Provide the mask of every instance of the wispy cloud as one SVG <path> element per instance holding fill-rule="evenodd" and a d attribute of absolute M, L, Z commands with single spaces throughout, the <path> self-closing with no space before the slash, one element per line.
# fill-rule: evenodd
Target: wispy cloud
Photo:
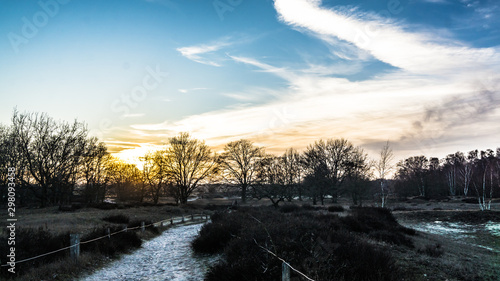
<path fill-rule="evenodd" d="M 234 38 L 230 36 L 226 36 L 213 41 L 209 43 L 177 48 L 177 51 L 181 53 L 181 55 L 193 61 L 203 64 L 219 67 L 222 65 L 219 62 L 209 57 L 218 51 L 231 46 L 250 40 L 246 37 L 242 37 Z"/>
<path fill-rule="evenodd" d="M 228 55 L 230 58 L 237 62 L 238 62 L 254 66 L 261 69 L 261 71 L 266 72 L 272 73 L 286 80 L 290 81 L 295 79 L 297 77 L 291 72 L 284 68 L 279 68 L 259 61 L 255 59 L 241 56 L 234 56 Z"/>
<path fill-rule="evenodd" d="M 413 73 L 429 75 L 447 72 L 454 72 L 458 69 L 465 69 L 473 66 L 477 69 L 479 64 L 486 66 L 498 65 L 500 61 L 500 55 L 493 48 L 473 49 L 458 45 L 453 41 L 437 38 L 429 34 L 414 32 L 407 32 L 390 21 L 379 19 L 369 14 L 352 12 L 347 15 L 345 11 L 341 11 L 320 7 L 321 1 L 293 0 L 275 0 L 275 7 L 281 20 L 287 24 L 307 29 L 321 38 L 329 36 L 350 42 L 360 49 L 365 50 L 379 60 L 394 66 Z"/>
<path fill-rule="evenodd" d="M 449 4 L 448 0 L 421 0 L 424 2 L 432 3 L 437 4 Z"/>
<path fill-rule="evenodd" d="M 182 89 L 178 89 L 179 92 L 183 93 L 187 93 L 195 91 L 206 90 L 209 88 L 198 87 L 198 88 Z"/>

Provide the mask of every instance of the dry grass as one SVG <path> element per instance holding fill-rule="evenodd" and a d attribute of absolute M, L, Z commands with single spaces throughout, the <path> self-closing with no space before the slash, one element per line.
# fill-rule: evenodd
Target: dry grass
<path fill-rule="evenodd" d="M 414 237 L 414 243 L 416 251 L 405 251 L 397 250 L 393 252 L 397 255 L 398 265 L 403 268 L 407 268 L 406 272 L 411 272 L 413 277 L 406 276 L 407 280 L 427 280 L 436 281 L 440 280 L 459 281 L 473 281 L 478 280 L 493 281 L 497 281 L 500 275 L 500 253 L 479 247 L 462 240 L 457 240 L 441 235 L 418 232 L 418 235 Z M 500 222 L 499 212 L 492 212 L 488 213 L 468 210 L 452 211 L 431 211 L 399 212 L 395 215 L 400 220 L 419 222 L 439 220 L 453 222 L 465 222 L 470 223 L 474 221 L 480 223 L 486 220 L 492 220 Z M 473 239 L 482 245 L 480 236 Z"/>
<path fill-rule="evenodd" d="M 16 227 L 27 228 L 33 228 L 37 229 L 41 227 L 54 234 L 65 233 L 69 231 L 73 233 L 80 233 L 84 234 L 89 232 L 96 228 L 111 224 L 101 219 L 109 216 L 122 215 L 128 216 L 131 221 L 135 221 L 140 220 L 157 222 L 162 220 L 169 219 L 170 217 L 184 214 L 197 213 L 202 211 L 195 208 L 181 208 L 170 206 L 154 206 L 150 207 L 134 207 L 125 209 L 103 210 L 92 208 L 87 208 L 81 209 L 71 212 L 60 212 L 57 207 L 53 207 L 40 209 L 29 209 L 23 208 L 17 209 L 16 216 L 18 222 Z M 2 213 L 0 220 L 6 221 L 7 216 Z"/>
<path fill-rule="evenodd" d="M 42 267 L 28 269 L 22 276 L 16 279 L 20 281 L 51 280 L 57 281 L 58 280 L 75 280 L 85 272 L 88 272 L 100 267 L 108 261 L 109 259 L 95 253 L 81 253 L 78 263 L 74 262 L 69 259 L 63 259 L 47 264 Z"/>

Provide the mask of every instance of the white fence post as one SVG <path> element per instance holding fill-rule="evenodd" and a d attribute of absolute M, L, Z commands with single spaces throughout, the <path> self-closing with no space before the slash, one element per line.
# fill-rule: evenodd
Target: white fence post
<path fill-rule="evenodd" d="M 80 252 L 80 234 L 70 234 L 70 247 L 71 245 L 70 252 L 70 256 L 75 262 L 78 261 L 79 256 Z"/>
<path fill-rule="evenodd" d="M 290 281 L 290 268 L 284 261 L 282 264 L 282 281 Z"/>

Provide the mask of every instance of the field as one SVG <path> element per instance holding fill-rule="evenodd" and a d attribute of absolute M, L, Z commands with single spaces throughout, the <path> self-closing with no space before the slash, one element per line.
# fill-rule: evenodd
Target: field
<path fill-rule="evenodd" d="M 414 199 L 403 202 L 392 202 L 389 206 L 395 210 L 391 213 L 401 225 L 419 230 L 445 230 L 432 233 L 417 231 L 415 236 L 407 233 L 397 234 L 397 238 L 385 229 L 356 230 L 349 226 L 345 231 L 356 231 L 360 245 L 374 245 L 385 252 L 389 253 L 401 277 L 405 275 L 405 280 L 495 280 L 500 273 L 500 236 L 495 236 L 494 231 L 486 232 L 477 230 L 487 224 L 494 226 L 500 224 L 500 215 L 498 203 L 492 205 L 493 211 L 479 212 L 476 204 L 465 203 L 460 199 L 455 199 L 444 202 L 436 202 Z M 229 199 L 202 199 L 193 201 L 182 207 L 168 205 L 156 206 L 118 205 L 116 209 L 110 209 L 109 204 L 100 208 L 84 208 L 68 212 L 61 211 L 56 207 L 37 209 L 18 208 L 16 215 L 18 220 L 16 232 L 20 233 L 26 230 L 42 231 L 54 237 L 65 237 L 69 233 L 81 233 L 83 237 L 89 235 L 107 227 L 123 227 L 120 218 L 127 218 L 129 225 L 140 221 L 155 222 L 181 216 L 189 217 L 193 213 L 213 214 L 227 209 L 234 201 Z M 101 266 L 109 261 L 140 246 L 130 245 L 121 249 L 122 244 L 117 244 L 111 250 L 102 245 L 100 250 L 83 251 L 78 265 L 70 262 L 66 252 L 54 258 L 28 264 L 18 267 L 22 272 L 16 280 L 50 279 L 55 280 L 73 280 L 82 273 Z M 338 217 L 345 224 L 358 208 L 349 207 L 349 202 L 340 200 L 338 204 L 323 206 L 311 206 L 310 202 L 302 202 L 291 205 L 282 205 L 278 211 L 269 206 L 269 201 L 251 201 L 247 205 L 255 208 L 239 205 L 239 209 L 262 210 L 268 213 L 276 212 L 276 216 L 305 217 L 312 221 L 318 216 L 323 217 L 328 216 L 334 226 Z M 150 230 L 143 233 L 138 232 L 137 236 L 139 240 L 155 237 L 159 231 Z M 249 221 L 246 225 L 256 225 L 255 221 Z M 34 256 L 37 249 L 33 249 L 29 256 Z M 319 225 L 310 225 L 311 229 L 319 228 Z M 46 253 L 42 247 L 37 253 Z M 6 221 L 7 217 L 3 215 L 0 219 Z M 369 222 L 361 220 L 361 226 Z M 396 243 L 390 239 L 398 239 Z M 295 229 L 291 223 L 290 229 Z M 300 225 L 299 219 L 295 224 Z M 113 222 L 113 218 L 119 222 Z M 5 277 L 10 275 L 1 274 Z M 278 244 L 282 242 L 273 241 Z"/>

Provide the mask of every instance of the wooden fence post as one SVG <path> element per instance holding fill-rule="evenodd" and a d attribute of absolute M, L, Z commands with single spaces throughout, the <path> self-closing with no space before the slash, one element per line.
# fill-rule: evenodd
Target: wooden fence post
<path fill-rule="evenodd" d="M 290 281 L 290 268 L 284 261 L 282 264 L 282 281 Z"/>
<path fill-rule="evenodd" d="M 144 232 L 145 230 L 145 222 L 141 222 L 141 232 Z"/>
<path fill-rule="evenodd" d="M 184 215 L 182 215 L 182 222 L 185 222 Z"/>
<path fill-rule="evenodd" d="M 107 231 L 108 239 L 110 239 L 110 229 L 108 226 Z"/>
<path fill-rule="evenodd" d="M 77 262 L 79 257 L 80 251 L 80 234 L 70 234 L 70 247 L 71 245 L 70 252 L 70 257 L 76 262 Z"/>

